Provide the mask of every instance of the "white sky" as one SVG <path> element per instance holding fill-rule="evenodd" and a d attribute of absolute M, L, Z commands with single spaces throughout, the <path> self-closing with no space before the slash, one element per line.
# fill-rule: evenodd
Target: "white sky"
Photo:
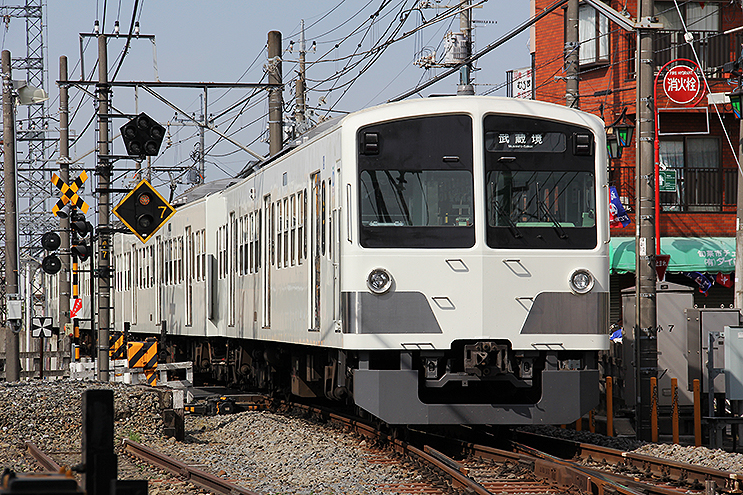
<path fill-rule="evenodd" d="M 381 39 L 390 25 L 394 29 L 414 1 L 272 0 L 268 1 L 204 0 L 158 1 L 140 0 L 141 13 L 137 13 L 142 33 L 156 35 L 158 73 L 161 81 L 258 82 L 262 79 L 268 30 L 281 31 L 285 49 L 293 39 L 296 51 L 284 54 L 284 82 L 294 76 L 297 54 L 300 20 L 305 19 L 308 49 L 316 40 L 318 51 L 307 53 L 309 87 L 343 69 L 347 60 L 311 64 L 319 59 L 335 59 L 366 51 Z M 443 53 L 442 37 L 448 30 L 458 31 L 459 19 L 453 16 L 391 45 L 363 75 L 358 75 L 365 62 L 340 79 L 341 90 L 309 92 L 308 105 L 317 107 L 319 97 L 326 97 L 320 108 L 352 111 L 380 103 L 409 90 L 444 69 L 424 70 L 411 64 L 422 48 Z M 80 32 L 91 33 L 96 18 L 103 23 L 103 10 L 106 3 L 105 32 L 110 34 L 118 17 L 123 37 L 109 41 L 108 56 L 111 75 L 116 67 L 131 22 L 134 0 L 47 0 L 45 39 L 50 98 L 47 111 L 56 119 L 59 104 L 56 84 L 60 55 L 67 55 L 71 79 L 80 79 Z M 475 74 L 476 94 L 482 94 L 505 83 L 505 71 L 529 66 L 528 30 L 481 59 Z M 475 20 L 496 22 L 476 25 L 475 50 L 502 37 L 529 18 L 529 0 L 490 0 L 474 11 Z M 264 92 L 251 99 L 250 107 L 239 115 L 236 110 L 216 121 L 218 127 L 260 154 L 267 154 L 269 145 L 257 138 L 266 130 L 267 101 Z M 218 136 L 207 132 L 207 181 L 237 173 L 252 156 L 223 141 L 212 148 Z M 114 93 L 113 106 L 125 113 L 145 112 L 165 125 L 175 117 L 172 109 L 141 91 L 136 104 L 133 90 L 121 88 Z M 134 40 L 116 80 L 154 80 L 153 50 L 149 40 Z M 194 127 L 170 127 L 172 145 L 158 155 L 156 165 L 193 164 L 190 156 L 196 142 Z M 26 53 L 26 32 L 24 19 L 13 18 L 3 26 L 2 49 L 9 49 L 15 59 Z M 78 109 L 70 128 L 81 133 L 92 116 L 93 102 L 72 89 L 71 111 Z M 184 111 L 199 113 L 200 90 L 162 90 L 163 95 Z M 244 90 L 227 92 L 209 91 L 209 113 L 218 114 L 249 93 Z M 443 12 L 443 8 L 411 11 L 396 38 Z M 422 96 L 455 93 L 459 75 L 453 75 L 421 92 Z M 89 78 L 97 58 L 97 43 L 91 38 L 84 50 L 84 65 Z M 92 125 L 71 153 L 75 157 L 87 152 L 96 144 Z M 371 27 L 368 19 L 383 3 L 385 7 Z M 123 154 L 123 145 L 119 138 L 114 140 L 114 153 Z M 347 82 L 358 76 L 357 80 L 339 102 Z M 19 0 L 3 0 L 4 5 L 11 6 L 26 3 Z M 86 169 L 94 166 L 92 154 L 84 162 Z M 287 108 L 293 96 L 287 91 L 284 96 Z M 26 78 L 18 69 L 13 74 L 14 79 Z M 491 94 L 505 96 L 504 87 Z M 116 132 L 123 120 L 112 125 Z M 25 110 L 19 110 L 18 118 L 23 119 Z M 167 176 L 154 185 L 163 186 Z M 328 90 L 328 82 L 320 87 Z"/>

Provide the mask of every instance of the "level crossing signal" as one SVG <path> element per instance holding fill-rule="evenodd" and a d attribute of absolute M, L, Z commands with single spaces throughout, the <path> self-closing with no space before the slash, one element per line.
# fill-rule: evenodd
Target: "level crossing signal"
<path fill-rule="evenodd" d="M 86 172 L 82 171 L 80 175 L 73 181 L 71 185 L 67 185 L 63 180 L 54 173 L 52 176 L 52 182 L 62 193 L 60 200 L 52 207 L 52 212 L 55 216 L 59 216 L 58 212 L 69 202 L 74 207 L 86 213 L 89 207 L 88 205 L 77 193 L 87 179 L 88 177 Z"/>
<path fill-rule="evenodd" d="M 144 243 L 165 223 L 175 214 L 175 209 L 145 180 L 143 180 L 112 210 L 122 222 Z"/>
<path fill-rule="evenodd" d="M 61 237 L 54 231 L 45 233 L 42 237 L 41 242 L 42 247 L 49 253 L 42 259 L 41 267 L 44 272 L 52 275 L 58 273 L 61 268 L 61 261 L 56 252 L 59 248 L 61 244 Z"/>

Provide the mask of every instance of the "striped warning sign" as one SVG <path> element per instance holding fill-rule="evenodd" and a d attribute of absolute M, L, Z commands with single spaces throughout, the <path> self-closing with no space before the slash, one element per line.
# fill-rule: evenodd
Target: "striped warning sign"
<path fill-rule="evenodd" d="M 112 332 L 109 338 L 109 342 L 110 346 L 109 353 L 111 359 L 127 359 L 126 350 L 124 336 L 124 332 Z"/>
<path fill-rule="evenodd" d="M 152 369 L 157 367 L 157 342 L 129 342 L 127 345 L 129 365 L 129 368 L 139 368 Z"/>
<path fill-rule="evenodd" d="M 156 369 L 152 369 L 150 370 L 145 370 L 144 372 L 146 379 L 147 384 L 151 386 L 156 386 L 157 384 L 157 377 L 158 373 Z"/>

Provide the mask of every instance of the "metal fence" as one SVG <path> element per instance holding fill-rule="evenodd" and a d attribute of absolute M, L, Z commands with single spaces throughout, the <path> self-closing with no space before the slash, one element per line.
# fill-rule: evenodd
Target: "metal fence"
<path fill-rule="evenodd" d="M 720 212 L 736 207 L 738 174 L 736 168 L 686 168 L 677 170 L 677 192 L 664 192 L 660 194 L 660 202 L 664 211 L 693 212 Z M 624 167 L 610 167 L 610 185 L 616 187 L 619 196 L 626 209 L 633 211 L 635 207 L 635 166 L 626 166 Z"/>

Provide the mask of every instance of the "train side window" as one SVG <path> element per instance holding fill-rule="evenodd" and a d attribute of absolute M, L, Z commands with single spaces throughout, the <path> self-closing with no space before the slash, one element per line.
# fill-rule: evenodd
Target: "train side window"
<path fill-rule="evenodd" d="M 179 237 L 174 240 L 175 257 L 174 255 L 175 262 L 174 267 L 175 272 L 174 281 L 177 285 L 182 282 L 182 276 L 181 278 L 182 270 L 182 238 Z"/>
<path fill-rule="evenodd" d="M 307 223 L 307 190 L 306 187 L 302 193 L 302 212 L 300 222 L 304 226 L 303 233 L 301 236 L 302 242 L 302 251 L 301 258 L 306 260 L 307 256 L 307 238 L 308 232 L 306 227 Z"/>
<path fill-rule="evenodd" d="M 247 275 L 250 271 L 250 266 L 249 262 L 250 258 L 250 215 L 247 214 L 243 217 L 245 221 L 245 230 L 243 233 L 243 274 Z"/>
<path fill-rule="evenodd" d="M 290 213 L 288 207 L 288 198 L 283 198 L 284 221 L 282 226 L 284 241 L 283 258 L 284 268 L 289 266 L 288 258 L 289 244 L 288 240 L 289 224 Z"/>
<path fill-rule="evenodd" d="M 276 233 L 277 261 L 276 263 L 278 268 L 282 268 L 282 242 L 283 220 L 283 216 L 282 201 L 278 200 L 276 204 L 277 214 Z"/>
<path fill-rule="evenodd" d="M 222 228 L 222 232 L 223 240 L 222 238 L 223 258 L 223 278 L 227 277 L 229 270 L 228 258 L 229 246 L 229 237 L 228 226 L 226 223 Z"/>
<path fill-rule="evenodd" d="M 206 230 L 202 228 L 201 243 L 201 279 L 203 282 L 206 278 Z"/>
<path fill-rule="evenodd" d="M 177 273 L 176 264 L 176 259 L 177 243 L 176 239 L 169 240 L 170 260 L 170 275 L 169 273 L 170 279 L 170 283 L 174 285 L 176 282 Z"/>
<path fill-rule="evenodd" d="M 262 253 L 261 249 L 261 237 L 262 235 L 260 226 L 262 221 L 262 208 L 257 211 L 257 219 L 255 223 L 255 247 L 254 251 L 255 259 L 255 272 L 258 272 L 262 265 L 261 257 Z"/>
<path fill-rule="evenodd" d="M 200 231 L 195 231 L 195 240 L 194 244 L 195 252 L 195 279 L 198 281 L 200 278 L 201 269 L 200 264 L 200 239 L 201 235 Z"/>
<path fill-rule="evenodd" d="M 179 273 L 179 283 L 183 283 L 184 279 L 184 273 L 185 255 L 184 251 L 185 247 L 185 243 L 184 236 L 178 237 L 178 241 L 179 253 L 178 251 L 179 259 L 178 265 Z"/>
<path fill-rule="evenodd" d="M 326 185 L 325 181 L 322 181 L 321 192 L 321 250 L 321 254 L 325 256 L 326 250 Z"/>
<path fill-rule="evenodd" d="M 270 237 L 269 241 L 271 250 L 269 254 L 270 258 L 270 266 L 276 266 L 275 259 L 275 251 L 276 249 L 274 232 L 275 234 L 275 223 L 276 207 L 275 203 L 271 203 L 271 214 L 268 233 Z"/>
<path fill-rule="evenodd" d="M 236 272 L 240 275 L 244 275 L 245 271 L 245 257 L 244 252 L 246 232 L 245 222 L 246 224 L 245 216 L 240 216 L 238 221 L 238 225 L 236 245 L 236 253 L 237 261 Z"/>
<path fill-rule="evenodd" d="M 292 194 L 290 197 L 291 223 L 291 229 L 290 233 L 291 245 L 290 256 L 291 264 L 293 267 L 296 263 L 296 212 L 296 194 Z"/>

